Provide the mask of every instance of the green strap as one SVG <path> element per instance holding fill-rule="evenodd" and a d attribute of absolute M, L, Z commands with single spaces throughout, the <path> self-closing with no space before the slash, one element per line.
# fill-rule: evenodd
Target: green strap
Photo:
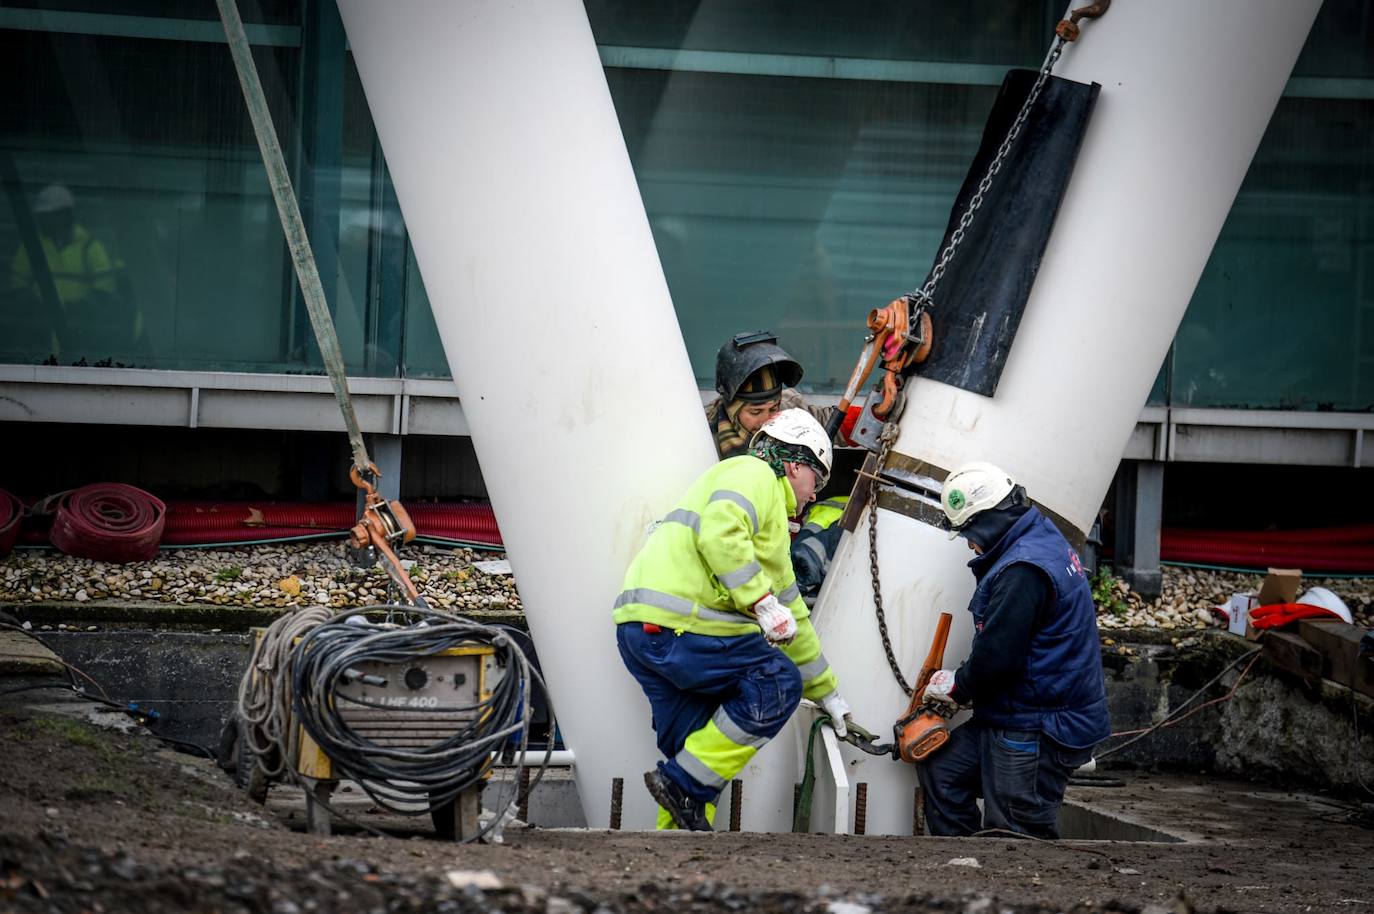
<path fill-rule="evenodd" d="M 817 734 L 821 726 L 829 719 L 820 715 L 812 722 L 808 739 L 804 772 L 795 803 L 792 827 L 792 833 L 808 833 L 810 829 L 810 822 L 815 780 L 814 751 Z"/>
<path fill-rule="evenodd" d="M 348 436 L 355 466 L 366 478 L 371 466 L 348 390 L 340 344 L 327 305 L 313 254 L 266 101 L 241 18 L 235 0 L 216 0 L 281 222 L 325 367 L 338 402 Z"/>

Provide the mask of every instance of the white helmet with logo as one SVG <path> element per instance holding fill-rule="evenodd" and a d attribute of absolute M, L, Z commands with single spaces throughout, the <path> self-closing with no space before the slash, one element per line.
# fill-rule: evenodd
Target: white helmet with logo
<path fill-rule="evenodd" d="M 751 441 L 751 448 L 762 435 L 778 441 L 803 448 L 810 452 L 823 472 L 823 476 L 828 478 L 832 465 L 833 448 L 829 437 L 816 418 L 803 408 L 789 408 L 781 412 L 766 423 L 756 432 Z"/>
<path fill-rule="evenodd" d="M 1016 483 L 1006 472 L 991 463 L 973 461 L 958 468 L 945 479 L 941 496 L 941 502 L 952 540 L 976 513 L 998 506 L 1016 487 Z"/>

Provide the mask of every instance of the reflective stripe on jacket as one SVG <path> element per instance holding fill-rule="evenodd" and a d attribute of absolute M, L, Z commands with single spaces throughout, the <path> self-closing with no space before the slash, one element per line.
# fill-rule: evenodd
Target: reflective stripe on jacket
<path fill-rule="evenodd" d="M 796 584 L 789 552 L 788 519 L 796 512 L 796 499 L 790 485 L 761 460 L 745 455 L 720 462 L 700 476 L 673 510 L 661 519 L 630 566 L 614 608 L 614 622 L 648 622 L 678 631 L 721 637 L 762 635 L 752 615 L 753 604 L 770 592 L 789 608 L 798 622 L 798 636 L 783 649 L 802 673 L 804 697 L 817 698 L 836 688 L 836 678 L 824 656 Z"/>
<path fill-rule="evenodd" d="M 805 515 L 805 522 L 801 528 L 801 533 L 817 533 L 832 526 L 841 518 L 848 504 L 849 495 L 833 497 L 813 504 Z"/>

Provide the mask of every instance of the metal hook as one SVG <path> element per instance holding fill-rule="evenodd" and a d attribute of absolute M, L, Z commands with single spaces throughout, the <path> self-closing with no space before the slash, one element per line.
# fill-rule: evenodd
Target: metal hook
<path fill-rule="evenodd" d="M 1111 0 L 1097 0 L 1089 5 L 1073 11 L 1069 14 L 1069 18 L 1058 23 L 1055 30 L 1057 36 L 1068 43 L 1074 41 L 1079 37 L 1081 30 L 1078 24 L 1081 19 L 1097 19 L 1107 12 L 1111 4 Z"/>

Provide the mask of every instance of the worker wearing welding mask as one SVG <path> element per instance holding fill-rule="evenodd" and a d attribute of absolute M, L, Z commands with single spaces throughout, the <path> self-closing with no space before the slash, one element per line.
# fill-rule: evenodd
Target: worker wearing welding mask
<path fill-rule="evenodd" d="M 1056 838 L 1058 813 L 1070 773 L 1090 760 L 1094 746 L 1111 734 L 1095 610 L 1090 587 L 1077 553 L 1050 520 L 1028 502 L 1025 490 L 1004 471 L 989 463 L 971 463 L 953 472 L 943 484 L 942 507 L 951 539 L 962 536 L 976 555 L 969 564 L 978 584 L 969 606 L 976 630 L 968 660 L 956 670 L 937 670 L 923 694 L 924 701 L 951 715 L 960 708 L 972 707 L 972 719 L 951 731 L 948 742 L 918 766 L 929 834 L 962 837 L 987 829 L 1000 829 L 1045 838 Z M 984 800 L 981 816 L 975 801 Z"/>
<path fill-rule="evenodd" d="M 802 366 L 778 345 L 776 337 L 766 329 L 738 333 L 718 349 L 716 360 L 715 387 L 719 396 L 706 405 L 705 412 L 721 460 L 747 454 L 749 440 L 765 423 L 785 409 L 803 409 L 824 425 L 832 410 L 828 407 L 813 407 L 794 389 L 803 376 Z M 842 494 L 808 508 L 805 504 L 791 551 L 799 589 L 808 605 L 813 604 L 833 559 L 842 532 L 837 524 L 848 498 Z M 841 428 L 842 442 L 847 428 Z"/>
<path fill-rule="evenodd" d="M 749 454 L 722 461 L 701 474 L 674 508 L 658 522 L 628 570 L 613 613 L 621 657 L 649 699 L 657 744 L 665 759 L 645 775 L 646 786 L 659 805 L 658 827 L 710 831 L 719 792 L 785 724 L 803 697 L 818 701 L 842 736 L 849 710 L 798 592 L 789 555 L 788 520 L 813 499 L 831 469 L 832 447 L 820 424 L 803 409 L 784 410 L 754 434 Z"/>
<path fill-rule="evenodd" d="M 719 396 L 705 406 L 706 417 L 713 433 L 718 455 L 722 460 L 748 453 L 750 439 L 764 424 L 785 409 L 798 408 L 806 410 L 824 424 L 828 410 L 810 407 L 795 388 L 803 376 L 802 366 L 779 345 L 775 336 L 766 329 L 738 333 L 719 348 L 716 358 L 715 388 Z"/>

